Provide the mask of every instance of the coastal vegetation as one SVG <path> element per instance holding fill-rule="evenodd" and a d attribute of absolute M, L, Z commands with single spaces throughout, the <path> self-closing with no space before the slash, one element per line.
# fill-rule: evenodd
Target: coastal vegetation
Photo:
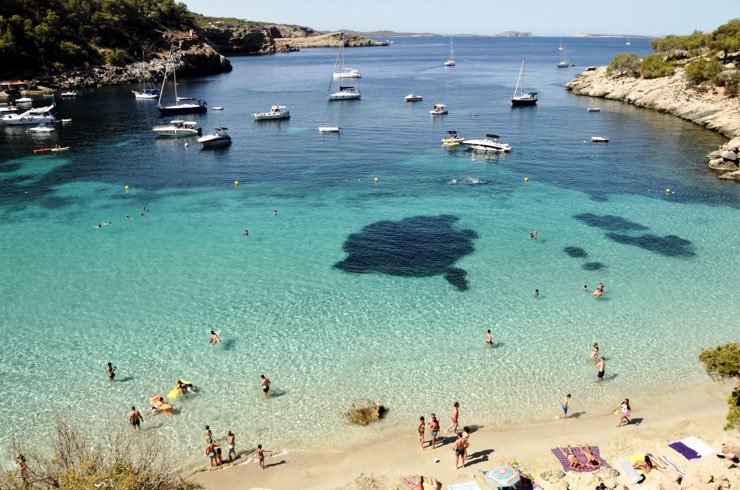
<path fill-rule="evenodd" d="M 702 350 L 699 356 L 700 361 L 704 363 L 707 374 L 714 379 L 730 379 L 735 378 L 738 382 L 732 392 L 728 399 L 729 408 L 725 430 L 727 430 L 740 427 L 740 343 L 733 342 L 712 348 Z"/>
<path fill-rule="evenodd" d="M 0 473 L 0 488 L 11 490 L 27 490 L 52 488 L 62 490 L 94 490 L 105 489 L 128 490 L 148 489 L 171 490 L 195 490 L 203 487 L 197 484 L 186 481 L 172 470 L 177 465 L 166 456 L 156 436 L 149 433 L 142 435 L 128 427 L 113 423 L 109 424 L 99 444 L 92 444 L 93 436 L 65 417 L 57 417 L 48 439 L 48 446 L 37 450 L 17 442 L 13 442 L 13 450 L 16 460 L 22 459 L 26 467 L 25 476 L 18 470 L 7 470 Z"/>
<path fill-rule="evenodd" d="M 186 30 L 194 26 L 192 16 L 184 4 L 170 0 L 18 0 L 10 2 L 0 2 L 0 58 L 14 62 L 0 64 L 0 76 L 57 72 L 79 67 L 101 64 L 122 64 L 139 58 L 143 43 L 167 49 L 169 43 L 163 35 L 170 29 Z"/>
<path fill-rule="evenodd" d="M 683 74 L 688 86 L 702 93 L 716 87 L 723 87 L 725 96 L 734 97 L 740 93 L 740 73 L 734 62 L 740 58 L 740 19 L 734 19 L 709 33 L 697 31 L 685 36 L 671 35 L 652 40 L 651 45 L 656 54 L 647 55 L 641 61 L 636 54 L 622 53 L 616 55 L 607 69 L 607 77 L 640 77 L 650 79 L 673 75 L 679 67 L 683 68 Z"/>

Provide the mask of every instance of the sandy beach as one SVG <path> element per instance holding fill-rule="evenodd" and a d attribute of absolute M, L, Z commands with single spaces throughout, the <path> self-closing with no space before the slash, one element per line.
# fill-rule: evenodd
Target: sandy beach
<path fill-rule="evenodd" d="M 544 472 L 562 468 L 549 449 L 559 446 L 585 444 L 599 446 L 603 458 L 613 467 L 617 467 L 617 461 L 647 452 L 666 455 L 686 473 L 704 471 L 714 475 L 727 475 L 732 488 L 740 484 L 739 470 L 724 468 L 724 461 L 711 455 L 702 459 L 688 461 L 666 445 L 670 442 L 695 435 L 718 451 L 724 442 L 740 443 L 737 431 L 726 432 L 722 430 L 727 409 L 726 398 L 732 385 L 707 381 L 665 398 L 631 398 L 634 424 L 617 428 L 618 416 L 611 414 L 574 412 L 579 416 L 561 420 L 553 420 L 558 415 L 554 409 L 552 422 L 500 430 L 478 425 L 470 438 L 469 459 L 466 468 L 456 469 L 450 436 L 445 437 L 443 447 L 420 449 L 414 421 L 409 419 L 408 431 L 402 434 L 392 432 L 381 442 L 335 452 L 290 451 L 283 448 L 274 448 L 275 454 L 266 460 L 267 469 L 263 470 L 250 458 L 215 471 L 199 471 L 191 476 L 191 480 L 204 484 L 207 489 L 231 488 L 236 489 L 388 489 L 399 485 L 399 476 L 423 475 L 433 477 L 442 482 L 444 489 L 448 484 L 476 480 L 483 489 L 489 486 L 483 481 L 483 472 L 495 466 L 518 460 L 537 476 L 536 482 L 544 488 L 593 488 L 601 481 L 592 474 L 569 472 L 564 480 L 554 485 L 538 477 Z M 657 488 L 657 478 L 653 473 L 648 475 L 641 488 Z M 474 415 L 462 411 L 461 423 L 475 426 Z M 618 477 L 619 488 L 628 482 Z"/>

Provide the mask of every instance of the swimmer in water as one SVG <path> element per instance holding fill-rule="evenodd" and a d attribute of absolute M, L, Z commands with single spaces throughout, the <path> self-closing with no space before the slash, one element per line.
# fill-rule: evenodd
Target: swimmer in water
<path fill-rule="evenodd" d="M 540 293 L 539 289 L 535 289 L 534 296 L 535 294 L 535 298 L 539 298 L 540 294 Z"/>
<path fill-rule="evenodd" d="M 530 239 L 537 239 L 538 233 L 536 230 L 530 233 Z"/>
<path fill-rule="evenodd" d="M 243 235 L 248 236 L 249 234 L 249 230 L 245 228 L 243 231 Z"/>
<path fill-rule="evenodd" d="M 277 216 L 277 210 L 275 209 L 272 214 L 273 216 Z"/>
<path fill-rule="evenodd" d="M 126 221 L 127 220 L 133 220 L 134 218 L 127 214 L 125 216 Z"/>
<path fill-rule="evenodd" d="M 584 284 L 581 288 L 582 291 L 588 291 L 588 287 L 587 284 Z"/>
<path fill-rule="evenodd" d="M 210 346 L 212 346 L 217 343 L 221 345 L 220 334 L 221 333 L 212 330 L 211 333 Z"/>

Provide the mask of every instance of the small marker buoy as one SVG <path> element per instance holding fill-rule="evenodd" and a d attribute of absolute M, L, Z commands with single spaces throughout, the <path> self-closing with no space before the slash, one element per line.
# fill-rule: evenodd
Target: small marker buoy
<path fill-rule="evenodd" d="M 528 181 L 528 177 L 525 177 L 524 180 L 525 183 L 529 182 Z"/>
<path fill-rule="evenodd" d="M 129 189 L 129 186 L 128 185 L 124 185 L 124 189 L 127 193 Z"/>
<path fill-rule="evenodd" d="M 374 183 L 378 183 L 379 180 L 376 176 L 374 179 Z"/>
<path fill-rule="evenodd" d="M 237 180 L 235 181 L 234 182 L 234 186 L 237 187 L 239 186 L 239 181 Z"/>
<path fill-rule="evenodd" d="M 669 194 L 671 193 L 671 189 L 670 188 L 666 188 L 666 193 Z"/>

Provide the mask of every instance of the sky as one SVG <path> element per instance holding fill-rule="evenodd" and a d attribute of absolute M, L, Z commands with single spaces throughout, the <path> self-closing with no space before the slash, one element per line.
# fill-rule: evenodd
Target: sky
<path fill-rule="evenodd" d="M 184 0 L 190 11 L 209 16 L 232 17 L 249 20 L 301 25 L 324 31 L 345 29 L 359 31 L 391 30 L 398 32 L 493 35 L 503 31 L 524 31 L 543 36 L 570 36 L 577 33 L 616 34 L 662 36 L 668 34 L 689 34 L 695 30 L 710 31 L 731 19 L 740 16 L 740 0 L 511 0 L 365 0 Z"/>

